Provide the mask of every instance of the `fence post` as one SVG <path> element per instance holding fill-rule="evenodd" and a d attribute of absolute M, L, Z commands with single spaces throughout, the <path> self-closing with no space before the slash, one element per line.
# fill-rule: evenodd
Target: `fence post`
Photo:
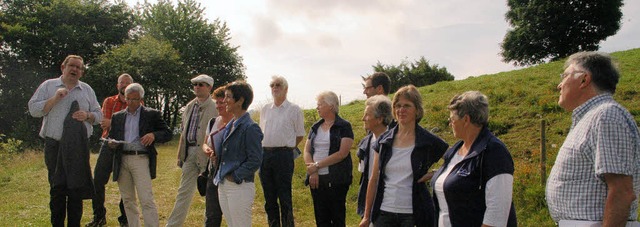
<path fill-rule="evenodd" d="M 540 129 L 541 127 L 541 132 L 540 137 L 541 135 L 540 146 L 541 155 L 540 160 L 540 168 L 541 184 L 545 186 L 546 180 L 546 133 L 545 135 L 546 127 L 546 121 L 543 119 L 541 122 Z"/>

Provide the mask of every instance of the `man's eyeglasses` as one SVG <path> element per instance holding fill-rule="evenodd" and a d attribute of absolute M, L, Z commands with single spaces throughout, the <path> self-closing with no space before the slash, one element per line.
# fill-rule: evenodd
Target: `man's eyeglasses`
<path fill-rule="evenodd" d="M 370 88 L 373 88 L 375 86 L 363 86 L 363 89 L 366 90 Z"/>
<path fill-rule="evenodd" d="M 563 79 L 568 76 L 572 76 L 576 74 L 583 74 L 587 72 L 581 71 L 572 71 L 574 72 L 566 73 L 561 73 L 560 75 L 561 79 Z"/>
<path fill-rule="evenodd" d="M 280 87 L 283 85 L 280 83 L 274 83 L 270 84 L 271 89 L 272 88 L 276 87 Z"/>
<path fill-rule="evenodd" d="M 197 86 L 201 87 L 208 86 L 208 84 L 206 83 L 192 83 L 192 84 L 194 87 Z"/>
<path fill-rule="evenodd" d="M 129 102 L 140 101 L 141 99 L 140 98 L 136 98 L 128 99 L 130 98 L 125 98 L 125 101 Z"/>

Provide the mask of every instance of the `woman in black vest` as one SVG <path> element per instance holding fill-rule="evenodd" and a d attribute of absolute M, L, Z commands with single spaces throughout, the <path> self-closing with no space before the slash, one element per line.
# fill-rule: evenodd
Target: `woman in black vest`
<path fill-rule="evenodd" d="M 374 157 L 372 176 L 368 184 L 364 217 L 360 224 L 361 227 L 368 227 L 371 221 L 377 226 L 432 226 L 434 213 L 433 201 L 430 196 L 425 183 L 431 176 L 428 172 L 430 167 L 441 158 L 448 146 L 443 140 L 417 125 L 423 116 L 422 99 L 417 89 L 412 84 L 399 89 L 393 97 L 393 114 L 398 124 L 382 134 L 373 148 L 375 152 Z"/>
<path fill-rule="evenodd" d="M 354 137 L 351 124 L 347 121 L 338 116 L 339 100 L 336 94 L 332 92 L 322 92 L 317 97 L 317 110 L 321 119 L 312 126 L 304 150 L 304 159 L 307 165 L 307 177 L 305 182 L 310 188 L 313 200 L 316 221 L 316 225 L 320 227 L 325 226 L 345 226 L 346 205 L 346 196 L 352 180 L 352 161 L 350 155 L 350 149 L 352 145 Z"/>
<path fill-rule="evenodd" d="M 487 129 L 489 112 L 487 97 L 477 91 L 469 91 L 453 97 L 448 108 L 450 112 L 449 124 L 453 131 L 454 137 L 461 139 L 444 154 L 444 163 L 435 174 L 432 183 L 435 201 L 437 226 L 517 226 L 516 215 L 512 200 L 512 191 L 514 167 L 512 157 L 504 144 Z"/>

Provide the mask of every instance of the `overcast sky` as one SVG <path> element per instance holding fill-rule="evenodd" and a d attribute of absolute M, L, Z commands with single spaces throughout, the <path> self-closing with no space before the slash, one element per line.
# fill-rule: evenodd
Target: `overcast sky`
<path fill-rule="evenodd" d="M 219 0 L 204 0 L 200 2 L 205 9 L 206 17 L 211 21 L 217 18 L 227 23 L 231 34 L 231 44 L 239 47 L 238 52 L 243 58 L 249 83 L 253 86 L 255 98 L 251 108 L 256 108 L 268 102 L 271 97 L 268 85 L 272 75 L 283 75 L 289 82 L 289 100 L 306 108 L 315 108 L 315 96 L 322 91 L 329 90 L 341 96 L 344 104 L 356 99 L 364 99 L 361 77 L 372 73 L 372 65 L 378 63 L 398 65 L 403 59 L 414 61 L 423 56 L 433 64 L 446 67 L 456 80 L 516 69 L 512 65 L 502 62 L 499 55 L 501 42 L 509 27 L 503 16 L 507 10 L 506 1 L 488 0 L 469 1 L 465 0 L 415 0 L 328 0 L 316 1 L 282 0 L 273 1 L 257 0 L 225 1 Z M 601 51 L 610 52 L 640 47 L 640 1 L 626 1 L 623 10 L 622 26 L 618 33 L 601 43 Z M 126 0 L 132 6 L 139 0 Z"/>

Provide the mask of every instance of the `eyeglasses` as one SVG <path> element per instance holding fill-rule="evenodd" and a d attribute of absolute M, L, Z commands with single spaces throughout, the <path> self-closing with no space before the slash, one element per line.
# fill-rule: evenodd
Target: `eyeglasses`
<path fill-rule="evenodd" d="M 272 88 L 276 87 L 280 87 L 283 85 L 280 83 L 274 83 L 270 84 L 271 89 Z"/>
<path fill-rule="evenodd" d="M 562 80 L 566 77 L 568 76 L 572 76 L 576 74 L 583 74 L 587 72 L 581 71 L 574 71 L 570 73 L 561 73 L 560 76 Z"/>
<path fill-rule="evenodd" d="M 192 84 L 194 87 L 197 86 L 201 87 L 208 86 L 208 84 L 206 83 L 192 83 Z"/>
<path fill-rule="evenodd" d="M 125 101 L 130 102 L 140 101 L 142 99 L 140 98 L 136 98 L 128 99 L 130 98 L 125 98 Z"/>
<path fill-rule="evenodd" d="M 370 88 L 373 88 L 375 86 L 363 86 L 363 89 L 366 90 Z"/>

